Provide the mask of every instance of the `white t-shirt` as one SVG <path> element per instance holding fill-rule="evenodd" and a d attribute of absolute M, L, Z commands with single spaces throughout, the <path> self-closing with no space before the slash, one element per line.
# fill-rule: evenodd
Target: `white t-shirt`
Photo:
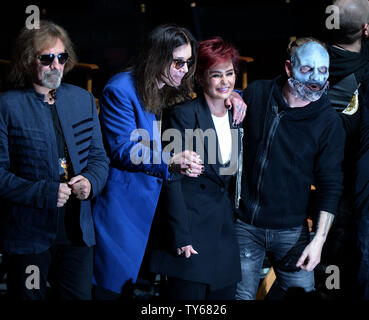
<path fill-rule="evenodd" d="M 232 145 L 232 138 L 229 121 L 228 112 L 228 110 L 225 115 L 220 117 L 219 117 L 212 115 L 213 122 L 215 127 L 219 143 L 220 152 L 221 156 L 221 163 L 224 164 L 229 161 L 231 157 Z"/>

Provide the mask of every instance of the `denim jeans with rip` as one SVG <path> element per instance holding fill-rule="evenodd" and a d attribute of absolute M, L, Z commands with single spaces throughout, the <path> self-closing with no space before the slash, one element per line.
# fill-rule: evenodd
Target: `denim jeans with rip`
<path fill-rule="evenodd" d="M 236 296 L 236 300 L 254 300 L 259 286 L 261 271 L 265 257 L 267 254 L 273 267 L 279 287 L 285 293 L 290 288 L 303 288 L 306 292 L 310 292 L 314 290 L 314 271 L 308 272 L 297 267 L 296 264 L 303 251 L 310 241 L 308 227 L 304 225 L 285 229 L 266 229 L 253 226 L 237 219 L 235 223 L 235 228 L 239 243 L 241 261 L 242 279 L 237 285 Z"/>

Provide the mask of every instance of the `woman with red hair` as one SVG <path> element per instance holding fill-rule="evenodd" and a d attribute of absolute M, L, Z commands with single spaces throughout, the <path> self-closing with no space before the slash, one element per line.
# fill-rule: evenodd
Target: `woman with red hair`
<path fill-rule="evenodd" d="M 195 78 L 198 86 L 197 98 L 173 108 L 167 122 L 167 129 L 177 129 L 182 135 L 182 149 L 192 150 L 201 156 L 205 168 L 204 173 L 197 178 L 193 178 L 179 174 L 164 186 L 161 197 L 162 207 L 153 228 L 153 248 L 150 266 L 152 272 L 167 276 L 168 280 L 168 296 L 174 300 L 219 300 L 234 299 L 236 285 L 241 276 L 239 251 L 233 224 L 233 210 L 238 198 L 236 193 L 237 175 L 241 174 L 238 164 L 238 158 L 241 146 L 240 129 L 232 126 L 232 118 L 224 103 L 234 89 L 239 54 L 234 46 L 217 37 L 199 43 Z"/>

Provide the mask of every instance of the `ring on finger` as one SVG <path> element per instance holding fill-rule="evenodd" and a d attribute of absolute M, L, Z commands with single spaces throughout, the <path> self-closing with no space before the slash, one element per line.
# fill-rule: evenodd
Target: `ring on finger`
<path fill-rule="evenodd" d="M 191 174 L 192 173 L 192 169 L 191 168 L 187 168 L 189 169 L 186 169 L 186 173 Z"/>

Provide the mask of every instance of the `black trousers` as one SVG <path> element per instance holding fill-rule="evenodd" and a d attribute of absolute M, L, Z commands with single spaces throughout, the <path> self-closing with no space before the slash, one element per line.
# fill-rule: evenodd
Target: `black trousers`
<path fill-rule="evenodd" d="M 56 245 L 41 253 L 33 254 L 10 254 L 6 256 L 8 269 L 7 276 L 7 288 L 10 299 L 23 300 L 43 300 L 51 298 L 61 300 L 91 300 L 91 295 L 93 264 L 93 247 L 76 247 L 65 245 Z M 47 295 L 47 280 L 51 287 L 50 294 Z"/>
<path fill-rule="evenodd" d="M 175 301 L 180 300 L 234 300 L 235 298 L 236 284 L 223 288 L 218 290 L 210 291 L 210 286 L 207 284 L 195 282 L 174 278 L 168 277 L 168 286 L 167 290 L 168 298 Z"/>

